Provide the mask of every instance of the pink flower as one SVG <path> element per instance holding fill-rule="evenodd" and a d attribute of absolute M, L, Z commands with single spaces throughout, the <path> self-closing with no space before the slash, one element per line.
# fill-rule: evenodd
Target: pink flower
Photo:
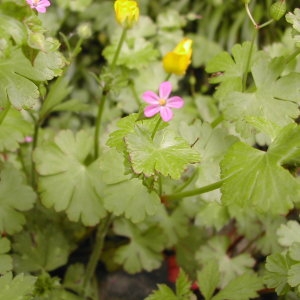
<path fill-rule="evenodd" d="M 49 7 L 51 5 L 50 1 L 46 0 L 26 0 L 26 1 L 30 6 L 32 9 L 36 9 L 37 11 L 41 13 L 45 13 L 46 11 L 46 7 Z"/>
<path fill-rule="evenodd" d="M 147 117 L 151 117 L 158 113 L 160 113 L 162 120 L 166 122 L 170 121 L 173 117 L 173 113 L 171 108 L 180 108 L 185 104 L 182 98 L 178 96 L 169 97 L 172 90 L 172 86 L 170 82 L 167 81 L 160 84 L 159 91 L 158 95 L 151 91 L 146 91 L 142 96 L 143 100 L 149 104 L 151 104 L 144 109 L 144 115 Z"/>

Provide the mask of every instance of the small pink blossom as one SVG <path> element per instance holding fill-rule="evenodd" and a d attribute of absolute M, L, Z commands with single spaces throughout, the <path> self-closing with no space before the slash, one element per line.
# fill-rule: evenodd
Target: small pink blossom
<path fill-rule="evenodd" d="M 24 141 L 25 143 L 29 143 L 33 142 L 33 137 L 29 136 L 25 136 Z"/>
<path fill-rule="evenodd" d="M 142 96 L 143 100 L 149 104 L 151 104 L 144 109 L 144 115 L 147 117 L 151 117 L 158 113 L 160 113 L 162 120 L 166 122 L 170 121 L 173 117 L 173 113 L 171 108 L 180 108 L 185 104 L 182 98 L 178 96 L 169 97 L 172 90 L 172 86 L 170 82 L 167 81 L 160 84 L 159 91 L 158 95 L 151 91 L 146 91 Z"/>
<path fill-rule="evenodd" d="M 45 13 L 46 12 L 46 8 L 50 6 L 51 4 L 49 0 L 26 0 L 26 1 L 30 6 L 32 9 L 36 9 L 37 11 L 41 13 Z"/>

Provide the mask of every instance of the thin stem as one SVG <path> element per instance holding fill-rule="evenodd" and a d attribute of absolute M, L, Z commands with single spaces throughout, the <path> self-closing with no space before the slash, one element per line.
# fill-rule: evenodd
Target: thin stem
<path fill-rule="evenodd" d="M 115 66 L 120 53 L 121 49 L 126 37 L 127 31 L 128 29 L 127 28 L 123 28 L 123 29 L 118 45 L 115 53 L 111 64 L 111 68 L 114 69 Z"/>
<path fill-rule="evenodd" d="M 185 181 L 184 184 L 179 187 L 180 188 L 175 189 L 175 192 L 178 193 L 185 189 L 190 183 L 194 180 L 198 173 L 198 169 L 196 169 L 193 173 L 188 179 L 188 180 Z"/>
<path fill-rule="evenodd" d="M 96 121 L 94 139 L 94 156 L 95 160 L 98 158 L 99 154 L 99 137 L 101 124 L 104 108 L 108 92 L 108 90 L 107 92 L 104 86 L 103 94 L 98 107 L 98 111 Z"/>
<path fill-rule="evenodd" d="M 270 20 L 262 24 L 258 25 L 257 24 L 257 29 L 260 29 L 267 26 L 273 22 L 274 20 L 275 19 L 270 19 Z"/>
<path fill-rule="evenodd" d="M 166 76 L 165 80 L 163 81 L 168 81 L 170 78 L 172 74 L 173 73 L 168 73 Z"/>
<path fill-rule="evenodd" d="M 212 120 L 211 127 L 214 128 L 220 124 L 224 119 L 224 117 L 225 116 L 222 115 L 218 116 L 213 122 Z"/>
<path fill-rule="evenodd" d="M 159 118 L 152 133 L 151 138 L 153 140 L 156 133 L 160 124 L 162 119 L 159 117 Z"/>
<path fill-rule="evenodd" d="M 250 64 L 252 56 L 254 45 L 255 40 L 257 31 L 254 31 L 249 51 L 245 68 L 243 76 L 242 83 L 243 91 L 247 90 L 246 89 L 247 80 Z"/>
<path fill-rule="evenodd" d="M 112 220 L 112 215 L 108 215 L 98 226 L 97 228 L 96 239 L 94 247 L 88 263 L 83 282 L 83 292 L 85 297 L 87 296 L 89 283 L 94 275 L 98 262 L 102 253 L 104 243 L 104 239 L 106 235 Z"/>
<path fill-rule="evenodd" d="M 82 50 L 81 47 L 83 40 L 83 38 L 80 38 L 77 42 L 75 46 L 73 51 L 71 52 L 70 56 L 70 60 L 71 60 L 77 56 L 81 51 Z"/>
<path fill-rule="evenodd" d="M 183 198 L 188 197 L 194 196 L 206 193 L 220 188 L 225 180 L 221 180 L 219 181 L 214 183 L 200 188 L 184 192 L 180 193 L 177 193 L 169 195 L 163 195 L 163 198 L 166 200 L 175 200 Z"/>
<path fill-rule="evenodd" d="M 257 24 L 252 16 L 252 15 L 249 8 L 248 3 L 245 3 L 245 7 L 247 14 L 249 17 L 251 21 L 255 27 L 256 29 L 258 25 Z"/>
<path fill-rule="evenodd" d="M 289 63 L 300 54 L 300 48 L 297 49 L 293 52 L 295 53 L 293 53 L 288 57 L 287 58 L 285 61 L 285 64 L 288 64 Z"/>
<path fill-rule="evenodd" d="M 38 142 L 39 132 L 40 126 L 40 122 L 38 121 L 35 122 L 34 131 L 32 147 L 32 154 L 33 152 L 37 146 Z M 31 176 L 31 178 L 32 186 L 35 187 L 37 186 L 37 179 L 36 177 L 37 173 L 36 173 L 34 160 L 32 159 Z"/>
<path fill-rule="evenodd" d="M 104 87 L 103 86 L 103 91 L 101 100 L 99 105 L 98 110 L 96 121 L 95 133 L 94 138 L 94 158 L 97 159 L 99 154 L 99 140 L 98 142 L 99 137 L 102 118 L 105 104 L 106 100 L 109 90 L 108 86 L 110 85 L 107 81 Z M 123 44 L 125 40 L 127 31 L 127 28 L 123 28 L 123 30 L 115 53 L 112 62 L 111 67 L 112 71 L 114 69 L 121 50 Z"/>
<path fill-rule="evenodd" d="M 130 81 L 129 85 L 131 90 L 134 97 L 134 99 L 138 107 L 139 107 L 141 103 L 140 104 L 140 100 L 135 88 L 134 83 L 133 81 Z"/>

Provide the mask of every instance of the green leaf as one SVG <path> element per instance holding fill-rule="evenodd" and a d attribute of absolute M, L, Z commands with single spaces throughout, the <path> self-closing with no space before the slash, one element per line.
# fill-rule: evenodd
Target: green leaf
<path fill-rule="evenodd" d="M 150 219 L 153 224 L 158 224 L 164 230 L 166 247 L 170 248 L 177 244 L 178 240 L 183 237 L 187 236 L 189 228 L 189 219 L 187 215 L 183 211 L 179 206 L 176 210 L 172 212 L 168 212 L 168 211 L 164 205 L 160 205 L 158 210 L 154 215 L 147 219 L 148 220 Z"/>
<path fill-rule="evenodd" d="M 217 202 L 204 202 L 201 206 L 201 208 L 197 214 L 195 220 L 195 225 L 200 225 L 209 227 L 213 227 L 219 230 L 230 220 L 227 208 L 223 205 Z"/>
<path fill-rule="evenodd" d="M 201 292 L 206 300 L 210 300 L 214 293 L 214 292 L 218 286 L 220 281 L 220 276 L 218 263 L 214 260 L 209 260 L 204 266 L 201 271 L 197 272 L 197 282 L 200 288 Z"/>
<path fill-rule="evenodd" d="M 295 287 L 300 285 L 300 263 L 298 263 L 291 266 L 288 272 L 288 282 L 290 286 Z"/>
<path fill-rule="evenodd" d="M 71 88 L 69 85 L 69 80 L 67 77 L 63 76 L 57 79 L 53 85 L 51 85 L 51 86 L 43 104 L 40 111 L 41 118 L 43 118 L 48 114 L 53 111 L 54 111 L 55 107 L 61 103 L 69 94 L 71 92 Z"/>
<path fill-rule="evenodd" d="M 143 300 L 178 300 L 178 298 L 174 293 L 171 288 L 164 284 L 158 284 L 158 290 L 151 293 L 153 294 L 150 295 L 146 298 Z"/>
<path fill-rule="evenodd" d="M 130 176 L 125 174 L 124 159 L 123 155 L 116 150 L 112 149 L 102 155 L 100 159 L 100 173 L 103 180 L 107 185 L 102 189 L 101 194 L 103 198 L 105 208 L 117 216 L 123 215 L 128 219 L 135 223 L 143 221 L 147 215 L 154 215 L 161 205 L 159 197 L 154 191 L 149 191 L 143 184 L 141 180 L 134 178 L 130 178 Z"/>
<path fill-rule="evenodd" d="M 0 238 L 0 273 L 1 275 L 7 272 L 12 270 L 13 266 L 13 262 L 11 256 L 6 253 L 9 252 L 11 247 L 10 246 L 10 242 L 7 238 L 3 237 L 4 238 Z"/>
<path fill-rule="evenodd" d="M 255 274 L 248 272 L 247 272 L 229 282 L 227 286 L 223 289 L 215 296 L 211 299 L 214 300 L 222 300 L 226 299 L 235 300 L 247 300 L 251 298 L 255 298 L 258 296 L 257 291 L 263 288 L 262 280 Z"/>
<path fill-rule="evenodd" d="M 178 277 L 176 281 L 176 283 L 175 290 L 176 288 L 176 293 L 173 292 L 167 285 L 163 284 L 158 284 L 158 290 L 153 292 L 150 296 L 149 296 L 144 300 L 190 300 L 194 299 L 194 297 L 193 293 L 190 288 L 191 284 L 185 272 L 181 269 Z"/>
<path fill-rule="evenodd" d="M 277 158 L 281 165 L 285 165 L 300 166 L 300 126 L 293 123 L 289 125 L 282 129 L 276 138 L 270 146 L 268 150 L 269 154 Z"/>
<path fill-rule="evenodd" d="M 207 73 L 214 73 L 216 75 L 211 77 L 211 83 L 220 83 L 217 91 L 215 95 L 218 98 L 224 98 L 229 92 L 238 91 L 242 91 L 242 80 L 245 73 L 251 46 L 251 42 L 246 42 L 241 45 L 237 43 L 232 49 L 232 58 L 228 52 L 222 52 L 217 55 L 207 64 L 206 69 Z M 251 67 L 252 64 L 253 53 L 249 63 Z"/>
<path fill-rule="evenodd" d="M 27 121 L 23 117 L 22 113 L 12 108 L 11 109 L 7 108 L 9 110 L 5 116 L 0 126 L 0 151 L 15 151 L 21 146 L 18 144 L 24 142 L 25 137 L 32 135 L 33 130 L 33 126 Z M 2 111 L 0 114 L 1 119 L 1 115 L 6 113 L 6 111 Z"/>
<path fill-rule="evenodd" d="M 161 229 L 156 226 L 149 227 L 144 224 L 137 224 L 135 225 L 124 219 L 119 219 L 114 222 L 113 229 L 116 234 L 119 235 L 128 237 L 130 240 L 129 244 L 120 247 L 115 251 L 114 261 L 122 265 L 128 273 L 133 274 L 142 271 L 143 269 L 147 271 L 152 271 L 160 266 L 163 258 L 162 251 L 164 248 L 165 241 Z"/>
<path fill-rule="evenodd" d="M 25 179 L 23 175 L 20 171 L 16 169 L 9 163 L 5 163 L 3 168 L 0 174 L 0 218 L 0 232 L 5 232 L 9 234 L 12 234 L 21 230 L 23 225 L 25 224 L 25 218 L 21 211 L 26 211 L 32 208 L 34 203 L 36 199 L 36 195 L 30 186 L 25 184 Z"/>
<path fill-rule="evenodd" d="M 27 36 L 25 26 L 15 18 L 8 16 L 4 14 L 0 13 L 0 35 L 1 37 L 7 35 L 11 36 L 16 44 L 20 45 L 21 44 L 25 41 Z"/>
<path fill-rule="evenodd" d="M 222 194 L 222 200 L 225 205 L 236 205 L 242 207 L 251 207 L 260 212 L 266 212 L 274 214 L 283 214 L 293 207 L 293 201 L 298 201 L 299 190 L 299 184 L 286 169 L 282 168 L 279 164 L 278 157 L 271 152 L 264 152 L 253 148 L 240 142 L 233 145 L 228 151 L 221 164 L 222 178 L 226 179 L 221 188 Z"/>
<path fill-rule="evenodd" d="M 167 129 L 158 131 L 152 141 L 149 131 L 144 130 L 140 127 L 136 127 L 135 132 L 126 136 L 125 139 L 133 170 L 137 174 L 143 174 L 148 177 L 160 173 L 165 176 L 169 176 L 174 179 L 179 179 L 186 166 L 191 163 L 195 163 L 200 161 L 200 156 L 198 152 L 191 148 L 189 144 L 182 138 L 178 136 L 172 131 Z"/>
<path fill-rule="evenodd" d="M 203 266 L 206 265 L 207 261 L 214 259 L 217 263 L 218 262 L 220 274 L 220 287 L 224 288 L 230 281 L 244 273 L 253 267 L 255 263 L 255 261 L 248 253 L 244 253 L 233 257 L 228 257 L 227 250 L 229 246 L 229 239 L 224 236 L 216 236 L 209 240 L 206 245 L 201 247 L 196 254 L 196 258 Z"/>
<path fill-rule="evenodd" d="M 95 161 L 89 165 L 85 165 L 85 161 L 90 154 L 93 143 L 92 137 L 89 132 L 81 131 L 74 135 L 70 130 L 61 131 L 55 138 L 53 142 L 46 143 L 38 147 L 34 153 L 34 159 L 38 173 L 40 174 L 39 179 L 38 186 L 41 196 L 42 203 L 48 208 L 53 206 L 57 212 L 65 210 L 68 216 L 71 221 L 77 221 L 81 220 L 84 225 L 91 226 L 96 224 L 106 215 L 106 211 L 103 206 L 100 194 L 102 186 L 102 182 L 99 178 L 99 161 Z"/>
<path fill-rule="evenodd" d="M 29 219 L 27 226 L 27 230 L 14 236 L 13 248 L 14 252 L 14 261 L 15 269 L 19 272 L 51 271 L 57 269 L 57 268 L 66 264 L 68 260 L 68 258 L 73 246 L 70 241 L 66 233 L 64 233 L 60 225 L 53 223 L 53 220 L 46 219 L 44 220 Z"/>
<path fill-rule="evenodd" d="M 20 49 L 13 50 L 9 58 L 0 58 L 0 108 L 6 108 L 9 100 L 17 110 L 26 109 L 31 109 L 37 104 L 39 95 L 38 88 L 31 80 L 38 81 L 44 81 L 49 80 L 56 76 L 60 75 L 65 64 L 65 60 L 59 52 L 51 52 L 49 53 L 39 52 L 32 65 L 30 61 L 26 58 Z"/>
<path fill-rule="evenodd" d="M 296 221 L 291 220 L 286 223 L 287 224 L 282 224 L 278 230 L 277 231 L 278 239 L 279 243 L 283 246 L 288 247 L 294 244 L 295 243 L 300 243 L 300 224 Z"/>
<path fill-rule="evenodd" d="M 124 137 L 128 134 L 134 131 L 134 126 L 138 116 L 137 114 L 130 114 L 130 115 L 121 119 L 117 122 L 117 125 L 119 129 L 111 133 L 107 142 L 107 145 L 112 148 L 116 148 L 118 151 L 122 151 L 126 148 L 125 147 Z"/>
<path fill-rule="evenodd" d="M 215 41 L 209 40 L 206 36 L 202 36 L 198 34 L 194 34 L 196 35 L 189 35 L 189 36 L 193 41 L 193 48 L 198 50 L 193 52 L 193 56 L 192 60 L 194 68 L 200 67 L 207 64 L 211 59 L 221 52 L 222 49 L 220 45 Z"/>
<path fill-rule="evenodd" d="M 258 117 L 250 116 L 245 118 L 246 122 L 254 127 L 261 132 L 266 134 L 267 135 L 273 140 L 279 134 L 281 127 L 273 122 L 270 121 L 262 117 Z"/>
<path fill-rule="evenodd" d="M 36 278 L 32 276 L 28 275 L 20 274 L 13 278 L 12 273 L 9 272 L 3 276 L 0 277 L 0 299 L 12 299 L 17 300 L 15 299 L 22 300 L 27 300 L 28 298 L 32 293 L 34 289 L 34 284 L 36 280 Z"/>
<path fill-rule="evenodd" d="M 191 282 L 188 278 L 187 274 L 181 269 L 175 285 L 176 290 L 176 294 L 179 299 L 191 299 L 193 293 L 191 290 Z"/>
<path fill-rule="evenodd" d="M 294 242 L 289 248 L 289 255 L 292 259 L 296 261 L 300 261 L 300 242 Z"/>
<path fill-rule="evenodd" d="M 130 69 L 145 67 L 149 63 L 157 58 L 159 53 L 155 48 L 154 50 L 153 44 L 141 37 L 128 37 L 122 46 L 122 51 L 121 51 L 116 64 L 128 67 Z M 106 47 L 102 53 L 109 63 L 111 63 L 117 48 L 119 40 L 119 35 L 112 43 L 112 44 Z"/>
<path fill-rule="evenodd" d="M 265 266 L 267 271 L 264 277 L 264 281 L 270 289 L 271 288 L 275 288 L 276 291 L 278 295 L 283 295 L 287 293 L 290 289 L 290 288 L 287 282 L 288 274 L 288 272 L 290 268 L 293 263 L 290 258 L 286 255 L 284 254 L 276 253 L 267 257 L 266 264 Z"/>
<path fill-rule="evenodd" d="M 104 203 L 105 208 L 112 213 L 117 216 L 124 215 L 124 217 L 130 220 L 135 223 L 141 222 L 145 219 L 147 215 L 154 215 L 161 204 L 159 196 L 154 192 L 149 192 L 148 190 L 139 179 L 132 179 L 123 181 L 116 184 L 112 184 L 105 187 L 102 191 L 102 195 Z"/>
<path fill-rule="evenodd" d="M 221 108 L 224 112 L 226 120 L 235 121 L 243 121 L 252 117 L 265 119 L 268 122 L 280 126 L 284 126 L 293 122 L 293 121 L 298 115 L 298 104 L 300 101 L 300 90 L 299 86 L 300 74 L 296 73 L 291 73 L 285 76 L 280 77 L 284 63 L 283 58 L 275 58 L 271 60 L 266 54 L 260 54 L 253 65 L 252 70 L 252 75 L 257 89 L 251 93 L 244 93 L 237 91 L 228 93 L 221 105 Z M 237 128 L 238 131 L 245 133 L 241 129 Z M 245 123 L 244 126 L 248 127 Z"/>

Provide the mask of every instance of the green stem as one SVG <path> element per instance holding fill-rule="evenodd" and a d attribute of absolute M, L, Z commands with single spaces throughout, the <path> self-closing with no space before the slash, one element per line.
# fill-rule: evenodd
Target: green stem
<path fill-rule="evenodd" d="M 254 46 L 255 38 L 256 40 L 256 35 L 257 31 L 255 30 L 253 34 L 249 51 L 245 68 L 242 80 L 242 87 L 244 92 L 246 89 L 247 80 L 250 64 L 252 56 Z"/>
<path fill-rule="evenodd" d="M 83 44 L 83 40 L 81 37 L 77 42 L 75 46 L 73 51 L 71 52 L 70 57 L 70 61 L 71 61 L 80 53 L 82 49 L 81 48 L 82 42 Z"/>
<path fill-rule="evenodd" d="M 123 28 L 123 29 L 118 45 L 115 53 L 111 64 L 111 68 L 114 69 L 118 58 L 123 44 L 125 40 L 128 28 L 127 30 L 127 28 Z"/>
<path fill-rule="evenodd" d="M 98 157 L 99 153 L 99 143 L 98 139 L 99 139 L 101 123 L 105 104 L 109 89 L 108 87 L 110 84 L 106 82 L 105 86 L 103 88 L 102 97 L 98 108 L 98 112 L 97 114 L 95 131 L 94 138 L 94 155 L 95 161 Z M 123 44 L 125 40 L 127 31 L 127 28 L 124 28 L 121 35 L 117 48 L 112 61 L 111 67 L 112 71 L 114 69 L 121 50 Z"/>
<path fill-rule="evenodd" d="M 35 122 L 34 131 L 32 147 L 32 154 L 33 152 L 37 146 L 38 142 L 38 138 L 39 134 L 40 125 L 39 121 L 37 121 Z M 35 187 L 37 186 L 37 173 L 36 173 L 34 160 L 32 159 L 31 177 L 32 186 Z"/>
<path fill-rule="evenodd" d="M 130 81 L 129 85 L 131 90 L 134 97 L 134 99 L 138 107 L 139 107 L 141 103 L 140 104 L 140 100 L 135 88 L 134 83 L 133 81 Z"/>
<path fill-rule="evenodd" d="M 98 225 L 95 239 L 96 239 L 94 247 L 88 263 L 84 277 L 83 284 L 83 292 L 85 297 L 87 297 L 89 284 L 92 278 L 93 277 L 98 263 L 102 252 L 104 243 L 104 239 L 111 223 L 112 217 L 113 216 L 109 215 Z"/>
<path fill-rule="evenodd" d="M 99 140 L 100 130 L 102 119 L 104 108 L 107 97 L 108 91 L 107 92 L 105 86 L 103 92 L 98 108 L 98 111 L 96 121 L 95 131 L 94 138 L 94 156 L 95 160 L 98 158 L 99 154 Z"/>
<path fill-rule="evenodd" d="M 218 116 L 213 122 L 212 120 L 211 127 L 214 128 L 220 124 L 224 119 L 224 117 L 225 116 L 222 115 Z"/>
<path fill-rule="evenodd" d="M 166 76 L 165 80 L 163 81 L 168 81 L 170 78 L 172 74 L 173 73 L 168 73 Z"/>
<path fill-rule="evenodd" d="M 257 24 L 257 29 L 260 29 L 267 26 L 273 22 L 274 20 L 275 19 L 270 19 L 270 20 L 262 24 L 258 25 Z"/>
<path fill-rule="evenodd" d="M 289 63 L 300 54 L 300 48 L 297 49 L 293 52 L 295 53 L 293 53 L 288 57 L 287 58 L 285 61 L 285 64 L 288 64 Z"/>
<path fill-rule="evenodd" d="M 187 179 L 185 183 L 178 188 L 174 190 L 176 191 L 174 192 L 178 193 L 185 189 L 190 183 L 194 180 L 198 173 L 198 169 L 196 169 L 191 176 Z"/>
<path fill-rule="evenodd" d="M 245 7 L 247 14 L 249 17 L 255 28 L 257 28 L 257 26 L 258 26 L 253 17 L 251 13 L 249 8 L 248 3 L 245 3 Z"/>
<path fill-rule="evenodd" d="M 220 188 L 225 180 L 221 180 L 219 181 L 214 183 L 200 188 L 184 192 L 181 193 L 177 193 L 169 195 L 163 195 L 163 198 L 166 200 L 175 200 L 198 195 L 206 193 Z"/>
<path fill-rule="evenodd" d="M 10 101 L 7 106 L 0 114 L 0 125 L 1 125 L 5 118 L 7 114 L 10 109 L 11 105 Z"/>
<path fill-rule="evenodd" d="M 160 117 L 159 118 L 152 133 L 151 138 L 153 140 L 155 135 L 162 120 Z"/>

